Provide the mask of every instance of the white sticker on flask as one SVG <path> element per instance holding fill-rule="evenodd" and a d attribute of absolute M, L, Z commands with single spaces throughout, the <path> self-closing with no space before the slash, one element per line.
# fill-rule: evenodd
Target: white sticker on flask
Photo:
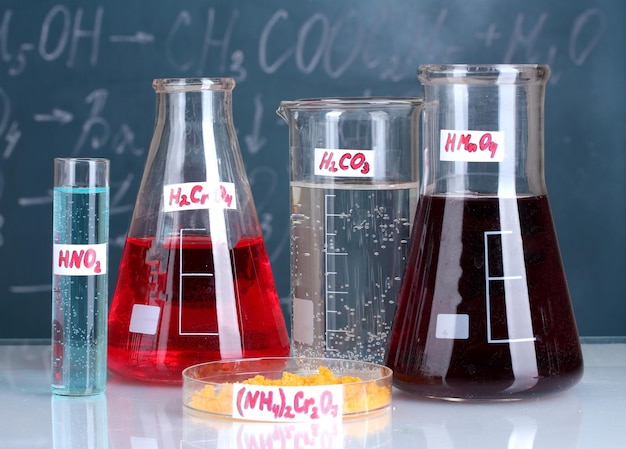
<path fill-rule="evenodd" d="M 131 436 L 130 443 L 132 449 L 159 449 L 158 440 L 154 438 L 146 437 L 141 437 Z"/>
<path fill-rule="evenodd" d="M 100 244 L 88 244 L 84 245 L 76 244 L 53 244 L 53 275 L 59 275 L 80 276 L 101 275 L 107 273 L 107 242 Z"/>
<path fill-rule="evenodd" d="M 167 212 L 183 210 L 206 209 L 214 208 L 231 209 L 237 209 L 236 200 L 235 187 L 234 183 L 229 183 L 225 182 L 216 184 L 204 182 L 198 182 L 196 183 L 182 183 L 165 185 L 163 189 L 164 206 L 163 210 Z"/>
<path fill-rule="evenodd" d="M 351 177 L 372 178 L 374 175 L 374 150 L 357 150 L 335 149 L 315 148 L 314 173 L 316 175 L 335 177 Z"/>
<path fill-rule="evenodd" d="M 313 345 L 314 341 L 314 318 L 315 320 L 313 301 L 299 298 L 293 298 L 293 327 L 292 329 L 293 341 L 309 345 Z"/>
<path fill-rule="evenodd" d="M 443 339 L 469 339 L 469 315 L 465 314 L 437 314 L 436 331 L 436 338 Z"/>
<path fill-rule="evenodd" d="M 129 332 L 138 333 L 151 335 L 155 335 L 158 327 L 160 312 L 160 307 L 140 304 L 134 304 L 131 314 L 131 318 L 129 328 Z"/>
<path fill-rule="evenodd" d="M 343 412 L 343 385 L 331 385 L 309 386 L 302 387 L 292 386 L 283 387 L 245 384 L 235 383 L 233 387 L 232 402 L 232 417 L 238 419 L 256 421 L 289 422 L 317 422 L 325 420 L 341 420 Z"/>
<path fill-rule="evenodd" d="M 479 162 L 502 162 L 504 159 L 504 132 L 500 131 L 453 130 L 448 130 L 444 129 L 440 131 L 440 161 Z"/>

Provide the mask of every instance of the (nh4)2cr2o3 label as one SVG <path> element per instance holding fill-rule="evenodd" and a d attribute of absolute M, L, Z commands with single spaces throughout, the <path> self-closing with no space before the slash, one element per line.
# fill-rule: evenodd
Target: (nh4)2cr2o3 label
<path fill-rule="evenodd" d="M 315 422 L 325 420 L 341 420 L 343 412 L 343 385 L 326 385 L 301 387 L 291 386 L 282 387 L 276 386 L 266 386 L 235 383 L 233 387 L 232 406 L 232 417 L 237 419 L 257 421 L 288 422 Z"/>

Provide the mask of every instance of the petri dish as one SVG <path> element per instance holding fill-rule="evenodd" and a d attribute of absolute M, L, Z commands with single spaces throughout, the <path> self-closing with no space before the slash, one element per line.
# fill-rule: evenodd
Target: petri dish
<path fill-rule="evenodd" d="M 240 420 L 275 422 L 312 422 L 324 420 L 337 420 L 368 414 L 388 407 L 391 403 L 392 387 L 392 370 L 384 366 L 366 362 L 341 359 L 321 358 L 268 357 L 217 361 L 190 366 L 183 371 L 183 404 L 187 409 L 207 415 Z"/>

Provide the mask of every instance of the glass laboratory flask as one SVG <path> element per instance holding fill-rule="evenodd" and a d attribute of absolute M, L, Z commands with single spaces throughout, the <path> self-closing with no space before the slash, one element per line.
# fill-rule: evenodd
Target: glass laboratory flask
<path fill-rule="evenodd" d="M 394 385 L 421 396 L 454 400 L 509 400 L 564 390 L 576 384 L 583 374 L 583 363 L 578 334 L 549 204 L 544 177 L 544 93 L 550 71 L 547 65 L 425 65 L 418 68 L 418 76 L 424 87 L 423 146 L 422 179 L 408 265 L 398 300 L 387 363 L 394 371 Z"/>
<path fill-rule="evenodd" d="M 290 221 L 290 254 L 292 317 L 292 352 L 297 356 L 343 358 L 383 364 L 401 278 L 405 268 L 412 221 L 416 206 L 419 184 L 418 139 L 421 98 L 329 98 L 283 101 L 277 113 L 289 123 L 291 212 Z"/>
<path fill-rule="evenodd" d="M 203 78 L 199 79 L 156 79 L 153 84 L 157 97 L 156 123 L 121 261 L 109 317 L 109 368 L 114 373 L 141 380 L 180 383 L 182 370 L 192 364 L 223 359 L 268 356 L 288 356 L 290 349 L 286 326 L 232 120 L 231 102 L 234 80 L 227 78 Z"/>

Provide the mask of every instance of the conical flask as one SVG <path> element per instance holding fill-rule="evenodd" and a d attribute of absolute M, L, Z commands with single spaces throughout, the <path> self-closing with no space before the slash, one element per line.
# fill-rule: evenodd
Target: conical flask
<path fill-rule="evenodd" d="M 214 360 L 268 356 L 285 356 L 289 354 L 289 340 L 258 218 L 232 121 L 231 100 L 235 82 L 229 78 L 202 78 L 198 79 L 156 79 L 153 84 L 157 97 L 156 125 L 121 260 L 109 317 L 109 368 L 114 373 L 141 380 L 180 383 L 182 369 L 193 364 Z"/>
<path fill-rule="evenodd" d="M 424 87 L 423 171 L 417 210 L 411 239 L 408 266 L 401 286 L 391 337 L 387 363 L 394 371 L 394 385 L 419 395 L 454 400 L 486 399 L 507 400 L 564 390 L 578 383 L 584 370 L 578 334 L 549 204 L 544 176 L 544 92 L 550 72 L 546 65 L 427 65 L 419 67 L 418 76 Z"/>

